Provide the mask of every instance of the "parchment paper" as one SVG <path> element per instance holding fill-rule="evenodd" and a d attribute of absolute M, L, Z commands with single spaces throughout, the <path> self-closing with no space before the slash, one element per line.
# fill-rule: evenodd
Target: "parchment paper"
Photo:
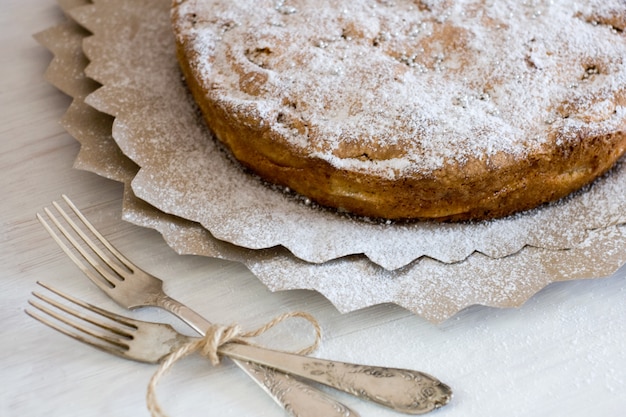
<path fill-rule="evenodd" d="M 82 75 L 85 63 L 79 44 L 86 34 L 81 27 L 70 22 L 41 33 L 37 38 L 56 55 L 47 73 L 48 80 L 73 97 L 74 101 L 64 118 L 64 126 L 83 144 L 75 165 L 127 184 L 124 200 L 124 218 L 136 224 L 158 230 L 177 252 L 217 257 L 242 262 L 272 290 L 307 288 L 322 292 L 342 313 L 386 301 L 398 304 L 435 322 L 444 320 L 466 306 L 479 304 L 502 307 L 518 306 L 551 281 L 598 277 L 610 274 L 625 262 L 626 230 L 623 225 L 624 169 L 621 165 L 598 185 L 550 207 L 503 221 L 471 225 L 470 240 L 482 244 L 466 252 L 466 246 L 444 262 L 426 256 L 408 257 L 402 262 L 385 262 L 386 255 L 380 257 L 382 266 L 371 261 L 372 254 L 341 257 L 335 252 L 314 264 L 280 246 L 257 250 L 243 247 L 239 243 L 216 238 L 197 222 L 185 219 L 187 211 L 179 216 L 164 213 L 172 207 L 147 199 L 153 206 L 135 197 L 133 190 L 143 196 L 145 186 L 168 201 L 182 191 L 183 203 L 197 200 L 195 188 L 179 190 L 180 183 L 159 183 L 160 158 L 153 159 L 149 151 L 162 144 L 154 136 L 165 123 L 151 124 L 147 120 L 143 127 L 132 125 L 154 111 L 161 116 L 170 107 L 188 109 L 189 102 L 163 101 L 163 90 L 169 99 L 171 92 L 163 85 L 144 94 L 137 91 L 138 87 L 147 88 L 154 79 L 149 74 L 138 84 L 133 78 L 147 72 L 150 68 L 140 67 L 127 73 L 116 72 L 117 60 L 105 63 L 102 57 L 113 51 L 128 59 L 127 45 L 118 36 L 145 46 L 151 38 L 165 49 L 172 39 L 155 29 L 170 3 L 98 1 L 94 5 L 78 6 L 74 3 L 66 9 L 72 17 L 98 35 L 87 38 L 83 46 L 93 61 L 86 70 L 106 86 L 102 89 Z M 420 236 L 427 242 L 441 244 L 438 232 L 453 239 L 456 226 L 428 225 Z M 357 227 L 367 238 L 376 227 L 390 234 L 397 225 L 375 225 L 333 216 L 330 225 L 340 221 Z M 205 157 L 213 142 L 202 133 L 201 142 L 183 143 L 189 159 Z M 498 250 L 499 244 L 510 242 L 509 233 L 520 230 L 529 235 L 532 245 L 515 243 L 505 251 Z M 307 211 L 298 218 L 301 222 L 327 221 L 330 214 L 299 206 Z M 84 105 L 85 91 L 92 91 L 89 103 L 116 116 L 111 136 L 111 118 Z M 186 165 L 174 154 L 169 154 L 174 159 L 161 168 L 170 175 Z M 196 112 L 191 111 L 183 120 L 195 121 L 187 135 L 204 128 Z M 277 193 L 262 186 L 260 194 L 238 193 L 246 201 Z M 575 222 L 574 230 L 565 226 L 578 218 L 579 209 L 592 214 L 593 218 Z M 233 230 L 248 227 L 247 223 L 223 215 Z M 151 30 L 141 35 L 143 13 L 149 17 Z M 550 226 L 531 233 L 533 221 L 548 222 Z M 331 234 L 318 237 L 318 244 L 327 245 L 337 237 Z M 168 82 L 185 92 L 179 77 L 171 75 Z M 63 87 L 68 74 L 80 74 L 71 78 L 77 89 Z M 239 169 L 217 152 L 212 152 L 230 164 L 226 172 L 235 173 Z M 112 24 L 108 13 L 123 21 L 125 25 Z M 403 226 L 398 236 L 404 238 L 412 231 Z M 239 183 L 229 184 L 225 176 L 223 186 L 238 189 Z M 150 60 L 165 59 L 153 49 Z M 300 205 L 278 194 L 283 203 Z M 119 112 L 130 110 L 135 113 L 121 117 Z M 453 253 L 435 248 L 433 253 Z M 175 61 L 165 66 L 177 69 Z M 248 176 L 248 183 L 260 184 Z M 153 12 L 145 10 L 150 3 Z"/>
<path fill-rule="evenodd" d="M 545 248 L 566 249 L 581 243 L 590 230 L 626 222 L 626 181 L 622 181 L 625 170 L 621 169 L 586 190 L 567 199 L 523 214 L 489 222 L 454 224 L 438 224 L 427 222 L 408 224 L 381 224 L 351 219 L 332 212 L 312 208 L 267 187 L 224 155 L 204 124 L 181 78 L 175 55 L 169 15 L 169 0 L 127 2 L 119 0 L 95 1 L 96 18 L 86 18 L 81 22 L 96 35 L 84 40 L 83 49 L 91 61 L 85 72 L 105 86 L 87 97 L 87 103 L 99 110 L 115 116 L 113 135 L 121 150 L 142 168 L 131 184 L 136 195 L 164 212 L 200 223 L 217 238 L 244 247 L 256 249 L 284 246 L 303 261 L 319 263 L 353 254 L 364 254 L 372 261 L 390 270 L 404 267 L 424 255 L 447 263 L 459 262 L 477 251 L 492 257 L 503 257 L 517 252 L 526 245 Z"/>

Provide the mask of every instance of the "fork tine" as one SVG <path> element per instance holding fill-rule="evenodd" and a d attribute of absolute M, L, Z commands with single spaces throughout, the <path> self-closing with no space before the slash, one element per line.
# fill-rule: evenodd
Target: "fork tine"
<path fill-rule="evenodd" d="M 118 263 L 115 262 L 88 236 L 56 201 L 51 202 L 57 211 L 65 220 L 72 229 L 103 262 L 108 266 L 122 279 L 123 272 L 134 270 L 133 265 L 118 251 L 113 246 L 86 218 L 67 196 L 61 195 L 65 201 L 78 218 L 83 224 L 113 256 Z M 120 264 L 125 270 L 120 270 Z M 50 216 L 50 210 L 46 212 Z M 77 246 L 74 240 L 73 244 Z M 55 222 L 58 226 L 59 223 Z"/>
<path fill-rule="evenodd" d="M 122 338 L 108 336 L 103 332 L 96 331 L 80 323 L 79 321 L 73 320 L 33 300 L 29 300 L 28 302 L 31 306 L 62 323 L 92 337 L 116 346 L 122 349 L 128 348 L 122 341 Z M 52 305 L 62 311 L 66 312 L 67 314 L 106 330 L 110 330 L 103 324 L 98 324 L 91 319 L 77 312 L 55 303 L 56 302 L 40 294 L 33 293 L 34 296 L 48 304 Z M 119 333 L 113 329 L 111 330 L 115 333 Z"/>
<path fill-rule="evenodd" d="M 60 311 L 65 313 L 65 316 L 45 305 L 29 299 L 29 304 L 44 315 L 43 316 L 27 309 L 26 313 L 42 323 L 72 338 L 115 355 L 125 357 L 129 347 L 128 342 L 133 339 L 132 331 L 138 329 L 133 320 L 109 312 L 65 294 L 38 281 L 38 284 L 71 303 L 93 313 L 93 317 L 88 315 L 46 296 L 33 292 L 33 295 L 44 303 L 55 308 Z M 105 318 L 126 327 L 126 330 L 118 326 L 99 320 L 98 316 Z M 94 328 L 86 326 L 82 322 L 91 324 Z M 72 328 L 78 331 L 69 330 Z M 54 318 L 56 321 L 49 320 Z"/>
<path fill-rule="evenodd" d="M 129 263 L 125 258 L 119 259 L 119 252 L 96 231 L 96 236 L 109 251 L 113 248 L 113 255 L 117 257 L 119 262 L 123 262 L 121 266 L 113 261 L 85 233 L 55 201 L 53 205 L 69 226 L 83 241 L 112 271 L 105 269 L 102 262 L 97 261 L 74 236 L 67 229 L 48 208 L 43 209 L 47 216 L 56 227 L 57 232 L 40 213 L 36 217 L 61 248 L 80 269 L 86 275 L 105 292 L 115 286 L 123 277 L 124 273 L 130 270 Z M 83 222 L 87 221 L 74 205 L 67 199 L 72 209 Z M 83 259 L 81 260 L 60 236 L 61 234 Z M 95 231 L 94 226 L 90 224 L 85 224 L 90 230 Z M 121 267 L 127 268 L 121 271 Z"/>
<path fill-rule="evenodd" d="M 86 302 L 62 292 L 50 286 L 39 281 L 36 283 L 57 295 L 74 304 L 81 306 L 87 310 L 92 311 L 134 330 L 138 328 L 137 321 L 125 316 L 119 315 Z"/>
<path fill-rule="evenodd" d="M 107 281 L 104 282 L 95 275 L 92 270 L 87 267 L 85 263 L 86 260 L 81 260 L 59 236 L 41 214 L 37 213 L 36 216 L 38 220 L 57 244 L 73 262 L 86 276 L 103 290 L 106 290 L 113 285 Z M 45 211 L 49 211 L 46 208 Z"/>
<path fill-rule="evenodd" d="M 92 339 L 86 338 L 80 333 L 71 331 L 58 325 L 52 321 L 27 309 L 24 311 L 30 316 L 41 323 L 63 334 L 88 345 L 114 355 L 124 357 L 124 351 L 119 346 L 108 344 L 100 343 Z"/>
<path fill-rule="evenodd" d="M 84 215 L 70 199 L 64 194 L 61 196 L 74 213 L 81 221 L 102 244 L 115 256 L 118 261 L 122 264 L 129 270 L 134 270 L 134 264 L 113 246 L 95 227 Z"/>
<path fill-rule="evenodd" d="M 43 283 L 38 281 L 37 284 L 69 302 L 95 314 L 99 315 L 119 324 L 131 330 L 137 330 L 138 326 L 134 320 L 108 311 L 91 304 L 78 299 L 62 292 Z M 96 320 L 84 314 L 81 314 L 78 310 L 72 309 L 50 298 L 37 293 L 33 292 L 34 296 L 61 310 L 82 320 L 104 329 L 120 335 L 126 338 L 130 338 L 133 336 L 127 331 L 123 331 L 121 328 L 112 326 Z"/>
<path fill-rule="evenodd" d="M 167 324 L 147 322 L 133 319 L 113 313 L 73 297 L 40 282 L 36 283 L 57 296 L 52 298 L 35 292 L 31 293 L 38 300 L 28 300 L 32 309 L 26 309 L 26 313 L 40 322 L 76 340 L 121 357 L 147 363 L 158 363 L 174 349 L 181 346 L 189 341 L 189 337 L 178 333 L 173 327 Z"/>
<path fill-rule="evenodd" d="M 133 338 L 132 332 L 139 328 L 132 319 L 117 315 L 70 296 L 40 282 L 36 283 L 75 306 L 74 308 L 63 304 L 53 299 L 35 292 L 32 293 L 33 296 L 63 312 L 78 319 L 83 322 L 89 323 L 107 332 L 111 333 L 116 336 L 111 336 L 101 332 L 97 332 L 88 327 L 82 325 L 79 321 L 73 320 L 31 300 L 28 301 L 32 306 L 65 324 L 101 340 L 118 345 L 122 347 L 127 347 L 126 342 Z M 80 311 L 76 307 L 81 307 L 87 312 L 93 313 L 91 316 Z M 106 317 L 110 322 L 103 321 Z M 118 324 L 117 326 L 112 323 Z"/>

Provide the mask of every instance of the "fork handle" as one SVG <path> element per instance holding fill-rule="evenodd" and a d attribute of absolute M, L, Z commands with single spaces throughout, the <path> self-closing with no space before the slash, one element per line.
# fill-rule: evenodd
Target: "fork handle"
<path fill-rule="evenodd" d="M 221 346 L 220 353 L 229 356 L 233 361 L 267 390 L 267 386 L 258 372 L 271 372 L 267 375 L 282 378 L 286 375 L 271 370 L 274 369 L 324 384 L 364 399 L 370 400 L 397 411 L 409 414 L 423 414 L 447 404 L 453 394 L 449 387 L 430 375 L 418 371 L 351 364 L 314 358 L 234 343 Z M 158 304 L 176 315 L 201 334 L 205 334 L 211 323 L 195 312 L 178 301 L 167 296 L 159 300 Z M 251 362 L 268 367 L 269 368 L 259 368 Z M 280 399 L 272 395 L 277 402 L 282 405 Z M 295 415 L 304 416 L 304 414 L 297 414 L 285 407 Z M 334 414 L 313 414 L 331 416 Z M 340 416 L 342 412 L 338 411 L 335 415 Z M 314 388 L 306 386 L 309 390 Z"/>
<path fill-rule="evenodd" d="M 436 378 L 418 371 L 353 364 L 314 358 L 235 343 L 230 343 L 220 347 L 219 352 L 232 358 L 256 363 L 327 385 L 361 398 L 373 401 L 397 411 L 409 414 L 425 414 L 448 403 L 452 395 L 451 389 Z"/>
<path fill-rule="evenodd" d="M 175 315 L 198 333 L 204 336 L 212 324 L 202 316 L 190 308 L 178 301 L 166 295 L 157 294 L 155 302 L 156 306 L 160 307 Z"/>
<path fill-rule="evenodd" d="M 265 391 L 289 413 L 295 417 L 318 417 L 322 416 L 335 417 L 360 417 L 356 412 L 319 390 L 292 378 L 288 375 L 255 363 L 233 359 L 236 364 L 262 387 Z"/>
<path fill-rule="evenodd" d="M 231 358 L 233 362 L 255 381 L 278 404 L 294 417 L 360 417 L 357 413 L 335 399 L 315 388 L 292 378 L 288 375 L 271 368 L 267 368 L 253 361 L 241 361 L 236 358 Z M 207 330 L 212 325 L 206 319 L 185 305 L 168 296 L 162 296 L 157 299 L 158 306 L 174 314 L 200 334 L 205 335 Z"/>

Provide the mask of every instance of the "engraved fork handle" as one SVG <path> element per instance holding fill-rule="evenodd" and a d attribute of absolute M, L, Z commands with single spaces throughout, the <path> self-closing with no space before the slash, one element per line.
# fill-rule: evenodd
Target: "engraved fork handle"
<path fill-rule="evenodd" d="M 235 343 L 229 343 L 219 348 L 219 353 L 241 360 L 250 361 L 329 386 L 364 399 L 370 400 L 399 412 L 410 414 L 424 414 L 446 405 L 451 398 L 452 392 L 449 387 L 430 375 L 417 371 L 402 369 L 353 364 L 315 358 Z"/>
<path fill-rule="evenodd" d="M 418 371 L 352 364 L 315 358 L 235 343 L 230 343 L 220 347 L 219 352 L 238 362 L 246 372 L 261 373 L 272 378 L 284 378 L 284 374 L 273 372 L 270 368 L 321 383 L 364 399 L 370 400 L 397 411 L 409 414 L 423 414 L 447 404 L 453 395 L 451 389 L 436 378 Z M 173 299 L 166 297 L 163 307 L 175 314 L 203 335 L 211 324 L 197 313 Z M 336 415 L 348 416 L 352 414 L 342 414 L 339 410 Z M 333 414 L 315 414 L 329 416 Z"/>
<path fill-rule="evenodd" d="M 322 416 L 335 417 L 360 417 L 356 412 L 322 392 L 295 379 L 291 378 L 286 374 L 253 362 L 231 358 L 238 366 L 269 394 L 271 398 L 294 417 L 318 417 Z M 178 317 L 203 336 L 212 324 L 190 308 L 168 296 L 157 297 L 156 305 L 169 311 Z"/>

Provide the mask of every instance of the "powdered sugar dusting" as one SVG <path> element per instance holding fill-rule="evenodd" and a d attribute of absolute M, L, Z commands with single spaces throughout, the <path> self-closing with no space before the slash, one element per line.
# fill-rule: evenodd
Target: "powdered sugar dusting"
<path fill-rule="evenodd" d="M 298 258 L 317 264 L 348 255 L 363 254 L 373 262 L 389 270 L 402 269 L 426 256 L 445 263 L 459 262 L 478 252 L 490 257 L 503 257 L 518 252 L 527 245 L 556 249 L 571 248 L 585 239 L 591 229 L 606 227 L 626 222 L 625 166 L 621 165 L 592 187 L 565 200 L 531 212 L 491 222 L 441 225 L 428 223 L 402 224 L 381 224 L 358 221 L 302 204 L 268 188 L 225 158 L 210 134 L 180 76 L 169 20 L 169 2 L 153 3 L 148 14 L 143 10 L 145 3 L 108 0 L 96 3 L 100 17 L 88 28 L 96 35 L 85 40 L 83 47 L 91 60 L 87 75 L 105 85 L 87 98 L 88 104 L 115 116 L 113 135 L 121 150 L 141 167 L 132 184 L 135 195 L 162 211 L 200 224 L 216 238 L 243 247 L 257 250 L 282 245 Z"/>
<path fill-rule="evenodd" d="M 135 175 L 136 170 L 126 169 L 119 172 L 126 184 L 124 218 L 139 225 L 159 230 L 170 245 L 180 253 L 205 255 L 243 262 L 271 289 L 309 288 L 324 293 L 343 313 L 383 302 L 394 302 L 433 321 L 441 321 L 474 303 L 505 307 L 519 306 L 536 290 L 553 281 L 604 276 L 613 272 L 625 262 L 626 231 L 624 226 L 610 226 L 624 221 L 626 171 L 618 165 L 618 170 L 581 194 L 561 203 L 551 215 L 540 218 L 539 224 L 511 222 L 506 229 L 493 229 L 489 223 L 480 224 L 480 228 L 491 229 L 491 235 L 483 234 L 483 246 L 503 246 L 503 238 L 520 242 L 530 234 L 530 244 L 538 247 L 527 247 L 501 260 L 475 253 L 462 262 L 446 264 L 425 257 L 401 269 L 389 271 L 360 256 L 347 257 L 319 265 L 302 261 L 282 248 L 251 250 L 217 239 L 197 223 L 168 214 L 136 198 L 129 186 Z M 115 139 L 135 151 L 132 157 L 141 163 L 145 186 L 157 195 L 149 199 L 157 206 L 176 208 L 184 215 L 192 204 L 185 197 L 200 193 L 221 210 L 229 214 L 229 200 L 219 198 L 229 187 L 241 190 L 238 178 L 230 178 L 225 187 L 210 195 L 201 192 L 198 167 L 192 164 L 186 172 L 187 162 L 172 166 L 164 165 L 162 158 L 181 148 L 183 155 L 207 142 L 204 136 L 185 142 L 192 134 L 185 128 L 180 138 L 175 127 L 159 142 L 158 134 L 148 133 L 156 122 L 177 126 L 177 111 L 164 121 L 160 119 L 168 114 L 163 108 L 173 108 L 192 113 L 185 98 L 174 86 L 169 91 L 168 106 L 154 106 L 161 101 L 136 103 L 137 92 L 150 95 L 150 90 L 132 87 L 142 80 L 131 79 L 152 69 L 167 79 L 172 57 L 170 48 L 143 42 L 133 46 L 120 30 L 130 22 L 139 23 L 142 30 L 163 24 L 162 30 L 167 30 L 167 19 L 145 21 L 148 10 L 167 13 L 168 2 L 157 3 L 153 0 L 108 0 L 104 9 L 101 2 L 87 8 L 86 25 L 95 35 L 89 52 L 93 63 L 92 74 L 106 85 L 115 86 L 126 76 L 125 88 L 98 90 L 91 100 L 116 114 L 116 123 L 143 125 L 145 129 L 124 130 L 125 137 Z M 84 148 L 90 157 L 84 160 L 85 168 L 100 172 L 109 161 L 117 161 L 118 168 L 132 163 L 108 144 L 112 139 L 106 128 L 96 140 L 104 145 Z M 578 228 L 586 225 L 590 232 L 582 239 L 568 241 L 568 250 L 544 249 L 554 237 L 545 227 L 562 228 L 556 235 L 577 235 Z M 310 223 L 328 236 L 320 245 L 337 243 L 346 226 L 333 235 L 334 224 L 326 227 L 310 212 L 289 233 Z M 135 74 L 121 69 L 122 74 L 98 69 L 134 65 L 132 58 L 161 51 L 156 61 L 137 59 L 143 65 Z M 74 128 L 89 130 L 98 123 L 100 115 L 94 111 L 76 119 Z M 441 249 L 468 236 L 453 235 L 454 241 L 441 240 L 437 229 L 422 238 L 433 239 L 431 246 Z M 157 193 L 177 186 L 183 197 L 181 201 L 166 201 L 169 197 Z M 171 183 L 163 184 L 153 175 L 161 172 L 167 177 L 184 176 Z M 154 112 L 128 117 L 148 104 L 156 107 Z M 75 65 L 75 59 L 60 59 L 60 64 Z M 368 231 L 358 239 L 375 241 Z M 192 183 L 179 184 L 195 172 Z M 191 207 L 197 216 L 203 205 Z M 174 149 L 168 149 L 173 137 L 177 138 Z M 578 218 L 583 226 L 570 227 Z M 552 226 L 555 218 L 563 221 L 560 225 Z M 152 150 L 149 142 L 154 142 L 159 151 Z M 263 198 L 267 193 L 260 192 L 253 197 Z M 278 217 L 290 213 L 288 206 Z M 208 164 L 219 165 L 219 158 Z M 563 319 L 570 319 L 570 314 L 563 314 Z M 525 214 L 515 220 L 528 219 Z M 158 37 L 146 36 L 152 42 Z M 85 36 L 80 30 L 75 36 Z"/>
<path fill-rule="evenodd" d="M 583 126 L 592 135 L 600 135 L 626 128 L 623 115 L 626 79 L 626 67 L 622 62 L 626 47 L 622 32 L 626 5 L 619 1 L 497 1 L 477 0 L 432 2 L 401 0 L 309 1 L 241 0 L 188 0 L 178 2 L 181 31 L 198 58 L 191 60 L 205 80 L 205 86 L 213 100 L 243 109 L 262 123 L 268 123 L 311 157 L 324 159 L 338 168 L 373 171 L 394 179 L 410 171 L 430 172 L 452 161 L 462 164 L 470 158 L 484 158 L 503 152 L 523 158 L 528 152 L 536 152 L 555 131 L 563 142 L 575 137 Z M 401 156 L 371 156 L 367 159 L 337 153 L 338 145 L 353 141 L 370 148 L 402 146 Z M 234 65 L 263 79 L 245 91 Z M 295 126 L 307 126 L 306 131 L 298 131 Z"/>

